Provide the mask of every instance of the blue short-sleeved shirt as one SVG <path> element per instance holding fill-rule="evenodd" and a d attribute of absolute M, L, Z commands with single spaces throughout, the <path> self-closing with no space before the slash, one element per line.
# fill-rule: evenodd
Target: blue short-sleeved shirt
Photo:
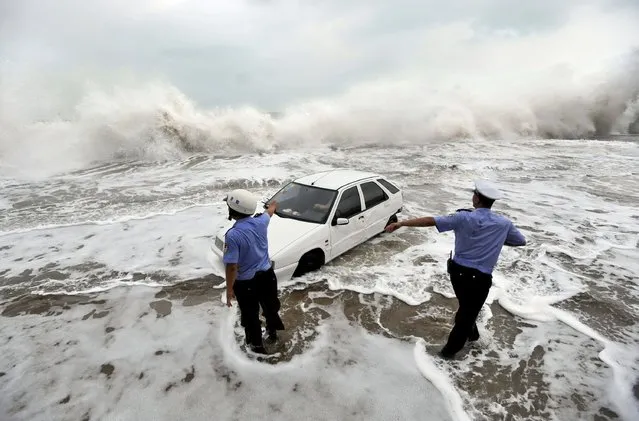
<path fill-rule="evenodd" d="M 270 268 L 271 264 L 268 252 L 267 228 L 270 221 L 270 215 L 265 212 L 259 216 L 240 219 L 227 232 L 225 236 L 225 249 L 222 261 L 226 264 L 238 264 L 238 270 L 237 281 L 252 279 L 257 271 L 264 271 Z"/>
<path fill-rule="evenodd" d="M 454 230 L 455 236 L 455 252 L 453 260 L 460 265 L 477 269 L 486 274 L 491 274 L 495 266 L 504 243 L 511 245 L 525 245 L 526 239 L 508 218 L 494 213 L 488 208 L 479 208 L 471 212 L 460 211 L 450 215 L 434 217 L 435 223 L 439 232 Z"/>

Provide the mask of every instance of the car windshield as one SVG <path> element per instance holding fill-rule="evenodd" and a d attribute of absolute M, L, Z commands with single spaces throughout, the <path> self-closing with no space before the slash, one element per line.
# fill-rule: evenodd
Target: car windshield
<path fill-rule="evenodd" d="M 300 184 L 293 182 L 288 184 L 273 196 L 269 202 L 274 199 L 278 204 L 276 214 L 281 217 L 286 218 L 291 218 L 304 221 L 316 223 L 323 223 L 326 221 L 335 199 L 337 195 L 337 191 Z"/>

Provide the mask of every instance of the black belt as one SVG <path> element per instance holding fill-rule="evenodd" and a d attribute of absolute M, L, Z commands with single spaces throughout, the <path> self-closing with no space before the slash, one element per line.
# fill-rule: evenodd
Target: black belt
<path fill-rule="evenodd" d="M 463 273 L 470 275 L 474 275 L 478 277 L 482 277 L 492 279 L 492 275 L 483 272 L 475 268 L 468 267 L 460 264 L 456 262 L 452 259 L 452 251 L 450 256 L 447 262 L 447 271 L 450 275 L 453 269 L 455 269 Z"/>

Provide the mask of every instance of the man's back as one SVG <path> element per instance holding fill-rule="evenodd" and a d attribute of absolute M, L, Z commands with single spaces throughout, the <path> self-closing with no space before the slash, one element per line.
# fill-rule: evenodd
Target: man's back
<path fill-rule="evenodd" d="M 268 252 L 268 242 L 267 231 L 270 220 L 268 213 L 264 213 L 256 217 L 249 217 L 238 220 L 234 225 L 226 234 L 226 248 L 224 256 L 225 263 L 238 263 L 238 280 L 252 279 L 257 271 L 267 270 L 270 266 L 270 260 Z"/>
<path fill-rule="evenodd" d="M 436 226 L 440 232 L 455 230 L 455 252 L 454 261 L 461 265 L 477 269 L 484 273 L 491 274 L 504 244 L 516 245 L 525 244 L 525 239 L 511 221 L 505 217 L 496 214 L 486 208 L 479 208 L 472 212 L 458 212 L 452 215 L 435 218 Z"/>

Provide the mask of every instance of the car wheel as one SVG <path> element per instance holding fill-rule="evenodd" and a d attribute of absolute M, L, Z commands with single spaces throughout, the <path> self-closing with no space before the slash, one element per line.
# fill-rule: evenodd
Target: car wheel
<path fill-rule="evenodd" d="M 385 226 L 385 228 L 392 223 L 394 223 L 398 222 L 398 219 L 397 214 L 395 214 L 390 217 Z M 385 232 L 383 229 L 381 233 L 383 233 Z"/>
<path fill-rule="evenodd" d="M 299 262 L 297 267 L 294 273 L 293 272 L 293 277 L 297 277 L 316 270 L 320 268 L 324 263 L 324 257 L 323 253 L 319 250 L 312 250 L 303 255 Z"/>

